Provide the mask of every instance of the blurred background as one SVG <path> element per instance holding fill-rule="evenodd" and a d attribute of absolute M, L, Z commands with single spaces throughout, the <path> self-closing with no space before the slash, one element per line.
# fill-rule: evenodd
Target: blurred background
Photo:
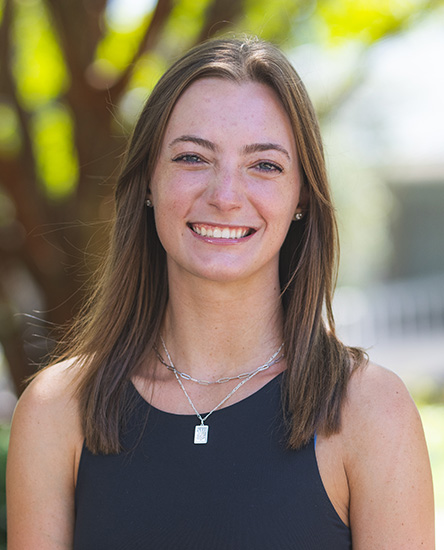
<path fill-rule="evenodd" d="M 341 232 L 341 265 L 335 303 L 338 330 L 345 343 L 366 347 L 372 359 L 397 372 L 407 384 L 422 414 L 432 462 L 437 506 L 437 549 L 444 550 L 444 257 L 444 0 L 0 0 L 0 549 L 5 547 L 4 471 L 10 418 L 25 378 L 47 359 L 54 341 L 64 335 L 60 328 L 75 314 L 87 294 L 91 276 L 103 257 L 113 208 L 112 193 L 121 155 L 140 108 L 158 79 L 171 62 L 196 43 L 212 36 L 252 34 L 277 43 L 289 56 L 307 86 L 321 121 Z"/>

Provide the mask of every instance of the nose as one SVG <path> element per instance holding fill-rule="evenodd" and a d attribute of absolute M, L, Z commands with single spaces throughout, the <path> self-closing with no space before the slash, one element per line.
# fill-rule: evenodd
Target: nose
<path fill-rule="evenodd" d="M 238 169 L 234 167 L 230 168 L 227 167 L 215 174 L 213 179 L 210 184 L 208 191 L 208 200 L 210 205 L 222 211 L 227 211 L 239 208 L 241 207 L 243 194 L 242 191 L 242 177 Z"/>

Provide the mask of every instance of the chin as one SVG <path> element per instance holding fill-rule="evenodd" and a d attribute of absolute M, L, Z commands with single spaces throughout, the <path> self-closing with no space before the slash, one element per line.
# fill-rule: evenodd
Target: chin
<path fill-rule="evenodd" d="M 270 265 L 266 265 L 258 269 L 257 267 L 242 265 L 227 265 L 227 263 L 221 265 L 218 261 L 215 264 L 211 265 L 206 264 L 202 269 L 197 269 L 190 271 L 200 279 L 215 283 L 228 284 L 242 283 L 243 282 L 257 280 L 261 278 L 268 281 L 271 274 Z"/>
<path fill-rule="evenodd" d="M 204 270 L 206 271 L 194 273 L 200 279 L 217 283 L 235 283 L 249 278 L 249 275 L 242 271 L 225 270 L 215 269 L 213 270 L 209 269 Z"/>

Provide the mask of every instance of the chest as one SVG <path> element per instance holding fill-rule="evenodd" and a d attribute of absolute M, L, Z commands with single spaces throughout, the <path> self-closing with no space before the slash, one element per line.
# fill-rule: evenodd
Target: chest
<path fill-rule="evenodd" d="M 270 385 L 243 401 L 214 413 L 211 417 L 208 444 L 196 446 L 193 442 L 194 427 L 198 423 L 195 416 L 169 414 L 142 406 L 125 436 L 124 443 L 129 452 L 111 456 L 93 456 L 84 448 L 80 465 L 76 495 L 75 549 L 106 548 L 111 550 L 121 548 L 189 549 L 198 550 L 236 548 L 274 549 L 313 548 L 350 549 L 350 533 L 339 517 L 327 495 L 318 470 L 313 442 L 297 452 L 286 449 L 284 443 L 285 434 L 279 400 L 279 389 Z"/>

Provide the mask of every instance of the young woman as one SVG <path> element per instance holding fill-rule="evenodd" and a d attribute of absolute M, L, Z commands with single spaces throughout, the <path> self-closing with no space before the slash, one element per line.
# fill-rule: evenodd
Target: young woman
<path fill-rule="evenodd" d="M 200 45 L 174 64 L 161 79 L 148 100 L 135 129 L 116 191 L 116 219 L 106 268 L 95 293 L 71 334 L 72 342 L 62 361 L 42 371 L 24 393 L 15 412 L 8 464 L 8 530 L 10 550 L 41 549 L 247 549 L 411 550 L 434 548 L 432 482 L 420 418 L 403 384 L 391 373 L 366 361 L 361 350 L 345 347 L 335 335 L 331 306 L 337 238 L 318 125 L 303 84 L 285 57 L 271 45 L 257 41 L 218 40 Z"/>

